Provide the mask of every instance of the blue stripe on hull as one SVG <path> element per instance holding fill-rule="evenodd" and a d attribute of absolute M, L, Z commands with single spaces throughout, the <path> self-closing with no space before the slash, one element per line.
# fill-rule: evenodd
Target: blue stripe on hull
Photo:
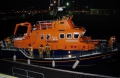
<path fill-rule="evenodd" d="M 62 55 L 60 56 L 64 55 L 68 55 L 69 54 L 68 51 L 70 50 L 52 50 L 51 52 L 50 50 L 51 57 L 53 55 L 53 51 L 54 51 L 54 55 L 57 56 Z M 37 49 L 34 49 L 34 55 L 39 55 L 39 53 Z M 70 51 L 70 54 L 75 54 L 79 52 L 83 52 L 81 51 Z M 46 52 L 44 52 L 44 55 L 46 55 Z M 90 52 L 90 51 L 89 50 L 89 52 Z"/>
<path fill-rule="evenodd" d="M 120 53 L 118 52 L 111 52 L 107 53 L 101 54 L 96 55 L 83 57 L 79 58 L 80 62 L 79 65 L 85 65 L 98 64 L 99 63 L 108 61 L 116 59 L 117 55 L 117 53 Z M 21 59 L 23 59 L 19 61 L 26 61 L 27 63 L 27 58 L 20 52 L 6 51 L 2 51 L 1 53 L 1 57 L 5 58 L 9 58 L 12 59 L 14 54 L 16 54 L 17 58 L 17 60 Z M 75 63 L 76 59 L 77 58 L 72 58 L 74 59 L 67 59 L 55 60 L 55 64 L 58 65 L 62 65 L 60 66 L 65 65 L 73 65 Z M 51 65 L 52 64 L 52 60 L 42 59 L 31 59 L 31 63 L 36 64 L 47 65 Z M 36 55 L 37 52 L 33 53 Z"/>

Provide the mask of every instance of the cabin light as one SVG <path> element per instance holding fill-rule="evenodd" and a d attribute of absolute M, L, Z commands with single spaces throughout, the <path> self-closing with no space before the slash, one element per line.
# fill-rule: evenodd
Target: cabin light
<path fill-rule="evenodd" d="M 70 54 L 70 51 L 67 52 Z"/>
<path fill-rule="evenodd" d="M 69 58 L 71 58 L 71 55 L 68 55 Z"/>

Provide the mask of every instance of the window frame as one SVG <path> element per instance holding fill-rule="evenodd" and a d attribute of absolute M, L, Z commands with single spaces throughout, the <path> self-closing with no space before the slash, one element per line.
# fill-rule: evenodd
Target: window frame
<path fill-rule="evenodd" d="M 46 40 L 50 40 L 50 38 L 51 40 L 51 34 L 46 34 Z M 47 35 L 49 35 L 50 37 L 49 39 L 47 39 Z"/>
<path fill-rule="evenodd" d="M 40 34 L 40 40 L 44 40 L 44 34 Z M 41 35 L 43 35 L 43 39 L 41 39 Z"/>
<path fill-rule="evenodd" d="M 79 39 L 80 35 L 80 33 L 78 32 L 74 32 L 73 35 L 73 39 Z M 78 38 L 74 38 L 75 33 L 76 34 L 79 34 Z"/>
<path fill-rule="evenodd" d="M 65 33 L 61 33 L 59 35 L 59 39 L 65 39 Z M 60 35 L 63 34 L 64 34 L 64 38 L 60 38 Z"/>
<path fill-rule="evenodd" d="M 66 39 L 72 39 L 72 33 L 67 33 L 66 36 Z M 71 34 L 71 38 L 68 38 L 67 35 L 70 34 Z"/>

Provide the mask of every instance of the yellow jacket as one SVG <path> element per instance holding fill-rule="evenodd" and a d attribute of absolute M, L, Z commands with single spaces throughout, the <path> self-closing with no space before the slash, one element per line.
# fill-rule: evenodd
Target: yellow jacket
<path fill-rule="evenodd" d="M 11 43 L 11 39 L 10 38 L 6 38 L 6 41 L 9 43 Z"/>
<path fill-rule="evenodd" d="M 47 52 L 51 51 L 51 48 L 50 47 L 46 47 L 45 50 Z"/>
<path fill-rule="evenodd" d="M 43 47 L 39 47 L 38 51 L 41 52 L 45 51 L 44 50 L 44 48 Z"/>
<path fill-rule="evenodd" d="M 33 51 L 33 47 L 32 46 L 28 48 L 29 51 Z"/>

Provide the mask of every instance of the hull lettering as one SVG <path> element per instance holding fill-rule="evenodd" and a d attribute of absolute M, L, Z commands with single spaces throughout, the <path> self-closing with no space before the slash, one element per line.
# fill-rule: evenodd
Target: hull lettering
<path fill-rule="evenodd" d="M 45 41 L 48 43 L 58 43 L 58 41 Z"/>

